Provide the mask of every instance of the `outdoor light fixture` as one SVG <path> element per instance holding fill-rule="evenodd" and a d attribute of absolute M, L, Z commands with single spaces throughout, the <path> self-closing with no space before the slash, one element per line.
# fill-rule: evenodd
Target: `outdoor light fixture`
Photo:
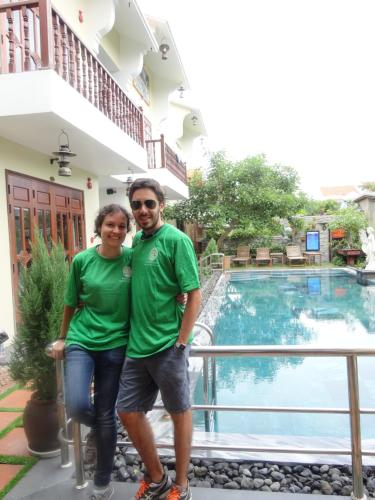
<path fill-rule="evenodd" d="M 162 60 L 166 60 L 168 59 L 167 54 L 170 48 L 168 44 L 167 43 L 163 43 L 159 46 L 159 50 L 162 54 Z"/>
<path fill-rule="evenodd" d="M 185 90 L 183 85 L 181 84 L 179 88 L 178 87 L 179 94 L 179 98 L 184 98 L 184 92 Z"/>
<path fill-rule="evenodd" d="M 191 119 L 192 121 L 193 126 L 196 126 L 198 121 L 198 117 L 195 115 L 193 115 Z"/>
<path fill-rule="evenodd" d="M 58 171 L 58 175 L 61 176 L 67 177 L 72 175 L 71 168 L 69 167 L 70 159 L 71 158 L 77 155 L 71 151 L 69 145 L 69 139 L 67 134 L 63 129 L 60 134 L 58 139 L 59 145 L 59 150 L 52 153 L 54 157 L 50 159 L 50 163 L 52 166 L 55 161 L 58 163 L 59 167 Z"/>
<path fill-rule="evenodd" d="M 125 182 L 124 180 L 123 183 L 125 185 L 126 189 L 126 194 L 128 197 L 129 193 L 130 187 L 132 185 L 133 181 L 132 177 L 130 176 L 128 176 Z"/>

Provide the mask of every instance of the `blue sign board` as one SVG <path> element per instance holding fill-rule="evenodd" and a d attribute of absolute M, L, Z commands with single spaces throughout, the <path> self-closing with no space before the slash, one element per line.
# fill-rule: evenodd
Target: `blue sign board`
<path fill-rule="evenodd" d="M 306 234 L 306 251 L 317 251 L 317 253 L 320 249 L 320 232 L 318 231 L 307 231 Z"/>

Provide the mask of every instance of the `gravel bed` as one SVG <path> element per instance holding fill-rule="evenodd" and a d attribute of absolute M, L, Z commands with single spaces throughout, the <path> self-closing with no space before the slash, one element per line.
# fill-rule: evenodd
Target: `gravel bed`
<path fill-rule="evenodd" d="M 229 489 L 236 490 L 256 490 L 260 491 L 350 496 L 352 489 L 352 483 L 351 466 L 329 465 L 283 464 L 270 462 L 240 461 L 235 462 L 231 461 L 192 458 L 189 467 L 189 480 L 192 487 Z M 144 469 L 138 455 L 126 453 L 126 448 L 119 447 L 116 451 L 112 480 L 122 482 L 137 482 L 142 478 Z M 365 494 L 371 497 L 375 497 L 375 471 L 373 467 L 363 467 Z M 175 457 L 162 457 L 161 461 L 166 472 L 174 479 L 175 475 Z M 85 464 L 88 477 L 92 477 L 94 467 Z"/>

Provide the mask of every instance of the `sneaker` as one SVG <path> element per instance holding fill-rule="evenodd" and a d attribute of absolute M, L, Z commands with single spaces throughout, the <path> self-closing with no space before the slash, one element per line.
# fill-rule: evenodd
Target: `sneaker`
<path fill-rule="evenodd" d="M 112 496 L 114 493 L 114 487 L 111 485 L 106 486 L 108 487 L 102 488 L 98 488 L 94 486 L 94 488 L 90 496 L 89 497 L 90 500 L 109 500 Z"/>
<path fill-rule="evenodd" d="M 155 483 L 149 482 L 145 480 L 142 481 L 138 490 L 132 500 L 149 500 L 156 499 L 160 500 L 165 499 L 172 485 L 172 481 L 170 477 L 165 473 L 162 480 L 160 483 Z"/>
<path fill-rule="evenodd" d="M 166 500 L 191 500 L 192 496 L 190 488 L 188 483 L 187 487 L 186 488 L 182 488 L 181 486 L 174 484 L 170 490 L 166 498 Z"/>
<path fill-rule="evenodd" d="M 97 453 L 96 438 L 95 433 L 93 430 L 89 430 L 91 431 L 86 435 L 86 443 L 84 453 L 84 462 L 87 464 L 96 465 L 97 459 Z"/>

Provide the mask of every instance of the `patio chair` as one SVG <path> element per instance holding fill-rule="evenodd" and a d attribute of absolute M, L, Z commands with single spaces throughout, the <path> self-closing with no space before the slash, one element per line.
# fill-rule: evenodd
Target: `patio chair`
<path fill-rule="evenodd" d="M 305 265 L 306 263 L 306 257 L 302 255 L 301 248 L 297 245 L 289 245 L 287 246 L 286 247 L 286 259 L 287 263 L 291 266 Z"/>
<path fill-rule="evenodd" d="M 246 266 L 247 263 L 251 263 L 250 248 L 249 246 L 243 245 L 239 245 L 237 248 L 237 256 L 232 258 L 232 262 L 242 264 L 242 263 Z"/>
<path fill-rule="evenodd" d="M 266 247 L 261 247 L 256 249 L 256 256 L 255 261 L 257 266 L 260 264 L 268 264 L 266 265 L 272 266 L 272 260 L 270 256 L 270 249 Z"/>

